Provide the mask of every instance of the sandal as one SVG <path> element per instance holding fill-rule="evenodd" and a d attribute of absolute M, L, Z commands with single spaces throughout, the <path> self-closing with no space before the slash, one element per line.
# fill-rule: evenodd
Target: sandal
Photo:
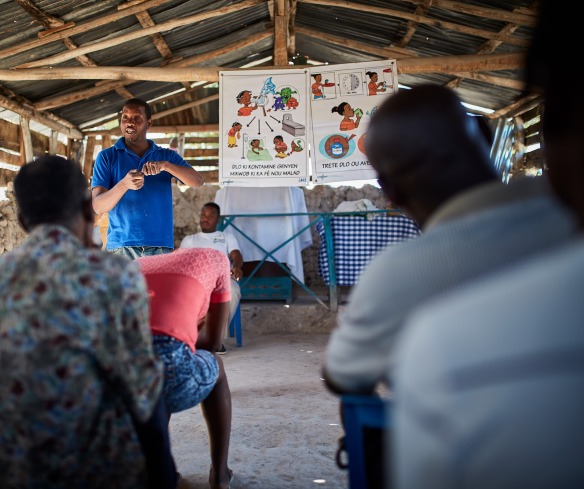
<path fill-rule="evenodd" d="M 338 447 L 335 458 L 337 466 L 341 469 L 345 470 L 349 467 L 348 454 L 345 443 L 345 436 L 343 436 L 338 439 Z"/>
<path fill-rule="evenodd" d="M 229 469 L 228 468 L 229 474 L 229 482 L 227 488 L 228 489 L 232 488 L 231 487 L 231 483 L 232 483 L 234 479 L 234 475 L 233 470 Z M 212 467 L 210 467 L 209 479 L 211 479 Z M 209 480 L 210 485 L 211 485 L 211 481 Z"/>

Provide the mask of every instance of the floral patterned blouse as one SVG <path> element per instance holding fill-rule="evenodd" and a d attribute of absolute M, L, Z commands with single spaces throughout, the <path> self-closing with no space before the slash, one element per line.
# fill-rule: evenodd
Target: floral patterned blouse
<path fill-rule="evenodd" d="M 66 228 L 53 225 L 43 225 L 36 227 L 19 248 L 0 256 L 0 487 L 4 489 L 19 488 L 141 488 L 147 486 L 144 458 L 133 426 L 132 416 L 141 421 L 148 419 L 160 394 L 163 379 L 161 367 L 152 350 L 150 333 L 148 296 L 144 279 L 137 264 L 124 257 L 85 247 Z"/>

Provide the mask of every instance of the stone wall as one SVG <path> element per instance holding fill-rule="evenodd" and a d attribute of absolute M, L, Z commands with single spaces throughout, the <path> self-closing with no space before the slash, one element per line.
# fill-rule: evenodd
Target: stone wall
<path fill-rule="evenodd" d="M 6 200 L 0 200 L 0 254 L 10 251 L 16 246 L 25 238 L 26 234 L 18 223 L 17 216 L 17 208 L 13 194 L 13 186 L 12 182 L 8 182 L 6 189 Z"/>
<path fill-rule="evenodd" d="M 345 186 L 337 188 L 321 185 L 311 189 L 304 189 L 306 204 L 308 212 L 331 212 L 343 201 L 354 201 L 367 198 L 379 209 L 387 208 L 385 199 L 380 189 L 370 185 L 366 185 L 361 188 Z M 176 185 L 173 190 L 175 225 L 175 246 L 179 245 L 184 236 L 200 231 L 198 222 L 200 210 L 205 203 L 213 200 L 219 187 L 215 186 L 205 186 L 201 188 L 188 188 L 182 192 Z M 11 250 L 24 239 L 25 234 L 18 224 L 15 204 L 12 191 L 12 183 L 9 183 L 6 192 L 7 200 L 0 201 L 0 254 Z M 317 257 L 320 246 L 320 238 L 313 228 L 313 245 L 302 252 L 306 286 L 317 287 L 325 285 L 318 273 Z"/>
<path fill-rule="evenodd" d="M 369 185 L 358 188 L 346 186 L 335 188 L 324 185 L 309 189 L 304 189 L 306 204 L 308 212 L 331 212 L 341 203 L 347 201 L 354 201 L 367 198 L 379 209 L 387 209 L 386 200 L 379 188 Z M 200 231 L 198 224 L 200 209 L 206 202 L 213 201 L 218 188 L 217 186 L 206 186 L 198 189 L 188 188 L 182 193 L 177 187 L 173 193 L 175 214 L 175 246 L 179 245 L 184 236 Z M 315 287 L 325 286 L 324 282 L 318 273 L 318 253 L 320 246 L 320 238 L 312 227 L 313 245 L 302 252 L 306 286 Z M 265 213 L 270 213 L 268 208 Z"/>

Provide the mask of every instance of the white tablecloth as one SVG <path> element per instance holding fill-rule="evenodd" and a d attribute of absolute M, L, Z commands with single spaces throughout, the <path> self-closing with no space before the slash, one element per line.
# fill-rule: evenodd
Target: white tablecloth
<path fill-rule="evenodd" d="M 239 228 L 256 243 L 275 256 L 278 261 L 287 264 L 290 270 L 300 281 L 304 283 L 304 276 L 301 251 L 312 245 L 312 235 L 309 227 L 297 237 L 275 252 L 272 251 L 310 223 L 309 216 L 283 216 L 281 217 L 242 217 L 234 219 L 233 224 Z M 220 206 L 222 215 L 291 213 L 306 213 L 307 209 L 303 191 L 297 187 L 226 187 L 216 191 L 215 202 Z M 236 238 L 245 261 L 262 261 L 266 255 L 261 249 L 251 242 L 232 227 L 228 226 L 225 231 L 233 234 Z M 265 261 L 275 261 L 269 258 Z"/>

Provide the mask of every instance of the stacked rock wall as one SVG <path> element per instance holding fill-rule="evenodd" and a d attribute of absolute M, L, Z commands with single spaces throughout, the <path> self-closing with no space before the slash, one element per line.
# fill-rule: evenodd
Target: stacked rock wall
<path fill-rule="evenodd" d="M 366 185 L 361 188 L 345 186 L 335 188 L 323 185 L 310 189 L 304 189 L 305 199 L 308 212 L 332 212 L 342 202 L 368 199 L 379 209 L 387 209 L 387 202 L 380 189 L 370 185 Z M 200 210 L 206 202 L 213 201 L 218 188 L 217 186 L 205 186 L 197 189 L 189 188 L 182 192 L 176 188 L 173 194 L 174 202 L 175 228 L 175 247 L 179 245 L 184 236 L 200 231 L 198 222 Z M 308 287 L 317 287 L 325 285 L 318 272 L 318 254 L 320 246 L 320 238 L 312 227 L 313 244 L 302 252 L 305 282 Z"/>
<path fill-rule="evenodd" d="M 5 193 L 6 195 L 6 200 L 0 200 L 0 254 L 10 251 L 16 246 L 25 238 L 26 234 L 19 224 L 17 218 L 17 208 L 13 193 L 13 185 L 11 181 L 7 185 Z"/>
<path fill-rule="evenodd" d="M 206 202 L 213 201 L 219 186 L 205 186 L 197 189 L 191 188 L 181 191 L 176 185 L 173 190 L 175 230 L 175 247 L 179 245 L 184 236 L 200 231 L 199 216 L 201 208 Z M 366 185 L 361 188 L 345 186 L 335 188 L 323 185 L 310 189 L 304 189 L 306 204 L 308 212 L 331 212 L 341 203 L 347 201 L 356 201 L 364 198 L 368 199 L 379 209 L 387 208 L 385 199 L 380 189 L 370 185 Z M 12 190 L 12 183 L 9 183 L 6 192 L 7 200 L 0 200 L 0 254 L 11 250 L 21 242 L 26 235 L 17 222 L 16 205 L 14 201 Z M 320 239 L 313 227 L 313 245 L 302 252 L 305 278 L 306 285 L 310 287 L 317 286 L 325 286 L 318 273 L 318 253 L 320 246 Z"/>

